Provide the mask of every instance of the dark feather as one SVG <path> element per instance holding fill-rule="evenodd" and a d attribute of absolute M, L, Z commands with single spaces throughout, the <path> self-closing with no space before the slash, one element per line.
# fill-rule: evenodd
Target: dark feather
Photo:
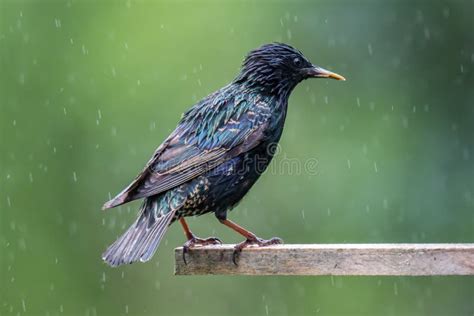
<path fill-rule="evenodd" d="M 226 91 L 208 96 L 212 99 L 207 101 L 208 106 L 195 107 L 186 113 L 176 129 L 171 135 L 157 150 L 145 168 L 130 185 L 115 197 L 104 205 L 104 209 L 114 207 L 133 200 L 149 196 L 155 195 L 180 185 L 208 171 L 222 163 L 258 145 L 261 140 L 258 136 L 262 136 L 262 131 L 267 125 L 267 121 L 270 116 L 270 108 L 262 106 L 262 110 L 257 113 L 251 109 L 242 110 L 239 106 L 246 108 L 248 103 L 240 101 L 237 107 L 228 105 L 233 100 L 223 99 Z M 206 115 L 206 113 L 214 113 L 206 118 L 211 129 L 200 129 L 202 124 L 198 119 Z M 214 111 L 214 107 L 220 110 L 223 103 L 230 114 L 220 116 L 218 110 Z M 251 96 L 249 102 L 253 104 L 260 101 L 257 96 Z"/>
<path fill-rule="evenodd" d="M 138 261 L 144 262 L 149 260 L 156 250 L 177 209 L 171 210 L 164 214 L 158 210 L 159 202 L 156 198 L 148 198 L 143 203 L 140 214 L 135 223 L 104 252 L 102 256 L 103 260 L 113 267 L 125 264 L 129 264 Z"/>

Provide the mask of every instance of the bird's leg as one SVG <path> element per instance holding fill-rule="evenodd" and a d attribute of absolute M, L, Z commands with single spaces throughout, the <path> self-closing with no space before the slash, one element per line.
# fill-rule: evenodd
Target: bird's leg
<path fill-rule="evenodd" d="M 203 245 L 201 246 L 209 245 L 222 244 L 221 240 L 219 238 L 215 237 L 209 237 L 205 239 L 202 239 L 197 237 L 192 233 L 183 217 L 182 216 L 179 220 L 181 225 L 182 225 L 185 235 L 187 239 L 183 246 L 183 260 L 186 265 L 187 263 L 185 256 L 189 249 L 197 245 Z"/>
<path fill-rule="evenodd" d="M 240 254 L 243 249 L 251 245 L 266 246 L 278 244 L 282 244 L 283 240 L 277 237 L 274 237 L 268 240 L 261 239 L 251 232 L 245 229 L 239 225 L 227 219 L 223 220 L 218 220 L 223 224 L 229 227 L 246 238 L 246 240 L 236 245 L 234 249 L 233 256 L 233 263 L 237 266 L 237 258 Z"/>

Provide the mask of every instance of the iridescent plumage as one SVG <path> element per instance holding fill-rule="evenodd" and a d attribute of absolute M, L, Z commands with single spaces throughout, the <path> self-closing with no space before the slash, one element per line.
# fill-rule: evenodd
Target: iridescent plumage
<path fill-rule="evenodd" d="M 185 224 L 183 217 L 213 212 L 220 221 L 244 235 L 249 242 L 259 243 L 256 236 L 227 220 L 227 212 L 235 206 L 248 191 L 266 168 L 272 159 L 274 146 L 280 139 L 287 111 L 288 98 L 294 87 L 301 81 L 310 77 L 332 77 L 339 76 L 323 69 L 315 67 L 297 50 L 285 44 L 275 43 L 265 45 L 249 53 L 245 60 L 240 73 L 233 82 L 203 99 L 186 112 L 171 135 L 160 145 L 144 169 L 131 184 L 115 197 L 104 205 L 104 209 L 113 207 L 144 197 L 139 218 L 120 238 L 105 251 L 103 258 L 110 266 L 149 260 L 157 248 L 168 226 L 180 218 L 191 246 L 205 241 L 195 238 Z M 217 239 L 208 239 L 210 244 Z"/>

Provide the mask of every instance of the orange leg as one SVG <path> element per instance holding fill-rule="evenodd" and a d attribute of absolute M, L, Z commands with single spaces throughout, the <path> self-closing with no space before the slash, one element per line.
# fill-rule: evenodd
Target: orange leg
<path fill-rule="evenodd" d="M 187 263 L 185 254 L 189 252 L 190 248 L 195 247 L 193 246 L 199 245 L 203 246 L 208 245 L 222 244 L 222 243 L 219 238 L 215 237 L 209 237 L 205 239 L 202 239 L 195 236 L 191 231 L 184 218 L 180 218 L 179 220 L 181 225 L 182 225 L 187 240 L 183 246 L 183 260 L 186 265 Z"/>
<path fill-rule="evenodd" d="M 194 236 L 186 222 L 184 218 L 180 218 L 179 221 L 183 228 L 185 235 L 187 239 L 188 240 L 192 239 Z"/>
<path fill-rule="evenodd" d="M 261 239 L 251 232 L 245 229 L 239 225 L 229 220 L 225 219 L 226 220 L 218 220 L 223 224 L 232 229 L 246 238 L 246 240 L 236 245 L 234 249 L 233 258 L 234 265 L 238 265 L 236 261 L 242 250 L 246 247 L 251 245 L 266 246 L 278 244 L 282 244 L 283 243 L 282 239 L 278 238 L 279 237 L 274 237 L 268 240 Z"/>

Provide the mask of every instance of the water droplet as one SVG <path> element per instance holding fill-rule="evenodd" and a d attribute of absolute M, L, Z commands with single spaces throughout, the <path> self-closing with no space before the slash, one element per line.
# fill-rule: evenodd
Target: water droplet
<path fill-rule="evenodd" d="M 56 20 L 54 20 L 56 28 L 61 28 L 61 20 L 57 18 L 54 19 Z"/>
<path fill-rule="evenodd" d="M 374 160 L 374 169 L 377 174 L 378 171 L 377 164 Z"/>
<path fill-rule="evenodd" d="M 403 117 L 402 120 L 402 125 L 404 128 L 408 128 L 408 122 L 409 124 L 408 119 L 407 117 Z"/>
<path fill-rule="evenodd" d="M 373 53 L 373 51 L 372 46 L 369 42 L 368 47 L 368 52 L 371 57 Z"/>
<path fill-rule="evenodd" d="M 424 35 L 427 40 L 430 40 L 430 32 L 429 28 L 425 27 L 424 30 Z"/>
<path fill-rule="evenodd" d="M 443 17 L 447 19 L 448 17 L 449 19 L 450 13 L 450 9 L 448 8 L 444 8 L 443 11 Z"/>
<path fill-rule="evenodd" d="M 77 180 L 77 175 L 75 171 L 73 171 L 73 178 L 74 182 L 77 182 L 78 178 Z"/>

